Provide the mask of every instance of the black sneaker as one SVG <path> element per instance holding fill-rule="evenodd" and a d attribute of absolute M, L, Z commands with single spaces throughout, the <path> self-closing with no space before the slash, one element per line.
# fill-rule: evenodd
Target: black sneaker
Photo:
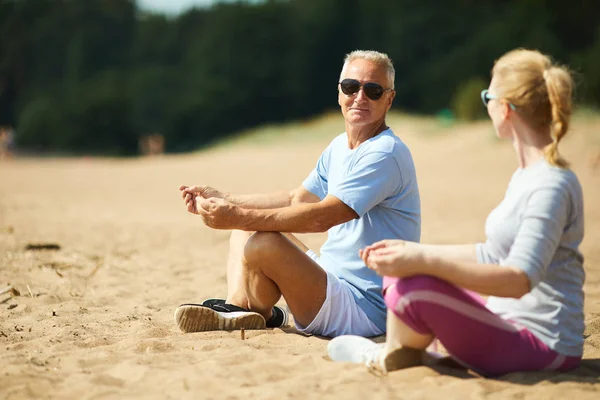
<path fill-rule="evenodd" d="M 287 325 L 289 318 L 288 313 L 284 308 L 277 306 L 273 307 L 272 315 L 270 319 L 266 321 L 266 328 L 275 328 Z M 219 306 L 224 306 L 231 311 L 249 311 L 242 308 L 235 306 L 227 304 L 225 299 L 214 298 L 210 298 L 203 301 L 202 306 L 211 308 L 214 310 L 224 312 L 226 310 Z"/>
<path fill-rule="evenodd" d="M 211 308 L 215 305 L 218 304 L 225 304 L 227 300 L 223 299 L 215 298 L 210 298 L 208 299 L 207 299 L 202 302 L 202 306 L 208 307 Z"/>
<path fill-rule="evenodd" d="M 217 304 L 212 308 L 197 304 L 182 304 L 175 310 L 174 317 L 177 326 L 184 332 L 198 332 L 226 330 L 226 331 L 242 329 L 265 329 L 266 325 L 265 319 L 260 314 L 246 310 L 237 306 L 222 304 Z"/>
<path fill-rule="evenodd" d="M 281 327 L 287 325 L 289 317 L 287 311 L 282 308 L 278 306 L 274 306 L 272 310 L 272 315 L 270 319 L 266 321 L 266 328 L 276 328 Z"/>

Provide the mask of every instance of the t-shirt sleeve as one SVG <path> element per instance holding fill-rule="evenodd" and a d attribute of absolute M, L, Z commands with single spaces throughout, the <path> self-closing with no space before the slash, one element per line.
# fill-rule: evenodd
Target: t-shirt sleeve
<path fill-rule="evenodd" d="M 327 167 L 331 149 L 331 145 L 330 144 L 320 156 L 316 166 L 302 183 L 305 189 L 316 195 L 322 200 L 326 197 L 328 190 L 328 174 Z"/>
<path fill-rule="evenodd" d="M 364 155 L 353 165 L 349 169 L 347 175 L 339 182 L 329 187 L 329 193 L 339 199 L 355 211 L 360 218 L 368 211 L 380 203 L 387 198 L 398 192 L 402 186 L 402 179 L 399 167 L 392 154 L 384 152 L 372 152 Z"/>
<path fill-rule="evenodd" d="M 558 187 L 554 188 L 545 188 L 534 191 L 528 199 L 517 235 L 507 257 L 502 264 L 516 267 L 524 271 L 530 279 L 531 288 L 535 287 L 545 277 L 548 267 L 554 256 L 558 247 L 565 228 L 568 215 L 569 197 L 568 192 Z"/>

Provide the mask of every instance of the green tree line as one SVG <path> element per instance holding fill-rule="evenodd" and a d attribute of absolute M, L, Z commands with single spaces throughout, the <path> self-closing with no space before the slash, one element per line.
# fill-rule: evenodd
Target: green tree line
<path fill-rule="evenodd" d="M 374 49 L 388 53 L 396 65 L 396 107 L 410 112 L 435 113 L 450 107 L 465 117 L 478 116 L 463 106 L 467 99 L 477 99 L 477 91 L 488 82 L 492 62 L 505 52 L 516 47 L 538 48 L 573 68 L 578 82 L 577 100 L 582 104 L 600 106 L 600 3 L 596 0 L 452 0 L 292 0 L 218 4 L 208 9 L 194 9 L 174 18 L 139 11 L 132 0 L 0 0 L 0 125 L 16 126 L 18 146 L 35 151 L 123 155 L 137 153 L 139 137 L 156 131 L 164 135 L 168 151 L 187 151 L 249 126 L 311 116 L 336 107 L 336 85 L 344 55 L 354 49 Z"/>

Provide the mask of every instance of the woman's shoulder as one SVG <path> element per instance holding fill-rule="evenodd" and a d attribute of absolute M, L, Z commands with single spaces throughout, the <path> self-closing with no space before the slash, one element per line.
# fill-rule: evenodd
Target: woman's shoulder
<path fill-rule="evenodd" d="M 543 162 L 543 168 L 541 168 L 541 172 L 544 176 L 546 178 L 540 181 L 543 183 L 545 182 L 551 185 L 554 185 L 562 187 L 580 187 L 579 179 L 578 178 L 574 171 L 569 168 L 564 168 L 552 165 L 547 162 Z"/>
<path fill-rule="evenodd" d="M 582 197 L 582 188 L 575 172 L 568 168 L 563 168 L 552 165 L 544 161 L 537 166 L 528 177 L 528 185 L 530 192 L 541 190 L 576 198 Z"/>

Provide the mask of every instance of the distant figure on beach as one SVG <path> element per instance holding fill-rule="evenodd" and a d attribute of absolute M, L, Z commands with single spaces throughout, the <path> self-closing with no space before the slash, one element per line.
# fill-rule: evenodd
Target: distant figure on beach
<path fill-rule="evenodd" d="M 436 338 L 456 362 L 486 376 L 496 376 L 518 371 L 565 371 L 577 367 L 582 359 L 584 323 L 584 278 L 583 257 L 579 250 L 584 234 L 584 217 L 582 189 L 578 180 L 558 151 L 558 145 L 567 132 L 572 109 L 572 77 L 566 68 L 553 64 L 549 57 L 535 51 L 519 49 L 505 54 L 494 64 L 490 86 L 481 95 L 498 136 L 512 141 L 518 165 L 509 183 L 504 199 L 490 214 L 485 225 L 487 242 L 474 245 L 429 245 L 400 240 L 384 240 L 365 247 L 360 254 L 365 263 L 384 278 L 384 293 L 388 311 L 387 340 L 383 346 L 361 337 L 343 336 L 332 340 L 328 347 L 329 356 L 336 361 L 363 362 L 383 372 L 419 364 L 428 358 L 426 350 Z M 488 296 L 486 303 L 477 293 Z"/>
<path fill-rule="evenodd" d="M 158 133 L 154 133 L 148 135 L 142 136 L 139 140 L 138 145 L 140 153 L 145 156 L 153 156 L 160 155 L 164 154 L 165 146 L 165 141 L 164 136 Z"/>
<path fill-rule="evenodd" d="M 12 155 L 12 150 L 14 138 L 14 132 L 12 128 L 0 127 L 0 159 L 9 159 Z"/>
<path fill-rule="evenodd" d="M 199 215 L 207 226 L 217 229 L 232 229 L 227 270 L 228 293 L 226 299 L 209 299 L 200 304 L 183 304 L 175 310 L 175 321 L 183 332 L 281 327 L 287 323 L 287 311 L 275 305 L 283 295 L 298 331 L 331 337 L 348 333 L 368 337 L 384 334 L 386 327 L 386 309 L 382 293 L 382 278 L 366 266 L 357 251 L 373 242 L 389 238 L 398 238 L 416 242 L 420 240 L 420 202 L 415 170 L 410 151 L 386 124 L 385 118 L 394 98 L 394 68 L 388 55 L 373 51 L 354 51 L 346 56 L 338 85 L 338 100 L 345 122 L 346 131 L 335 138 L 320 156 L 314 169 L 299 187 L 290 191 L 253 195 L 234 195 L 206 186 L 181 186 L 180 190 L 188 211 Z M 328 232 L 328 238 L 318 256 L 290 233 Z"/>

